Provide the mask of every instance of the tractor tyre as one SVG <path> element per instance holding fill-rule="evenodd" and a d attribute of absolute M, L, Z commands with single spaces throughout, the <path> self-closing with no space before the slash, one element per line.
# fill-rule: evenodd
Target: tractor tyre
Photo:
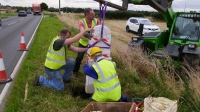
<path fill-rule="evenodd" d="M 193 69 L 193 70 L 197 70 L 199 66 L 200 62 L 200 58 L 198 54 L 188 54 L 188 53 L 184 55 L 183 66 L 184 67 L 188 70 L 189 70 L 189 71 Z"/>

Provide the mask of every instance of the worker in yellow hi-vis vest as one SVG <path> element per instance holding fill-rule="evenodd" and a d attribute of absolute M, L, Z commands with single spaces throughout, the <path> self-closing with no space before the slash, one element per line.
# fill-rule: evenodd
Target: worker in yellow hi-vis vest
<path fill-rule="evenodd" d="M 100 21 L 98 19 L 94 18 L 95 16 L 95 15 L 94 11 L 90 8 L 86 8 L 84 12 L 85 18 L 84 18 L 78 23 L 78 27 L 80 31 L 81 31 L 88 28 L 92 28 L 96 26 L 96 25 L 100 25 Z M 79 71 L 81 63 L 83 59 L 85 52 L 79 52 L 77 55 L 75 64 L 73 72 L 74 75 L 77 75 L 78 70 Z M 79 41 L 79 43 L 78 47 L 85 48 L 88 46 L 88 42 L 89 38 L 93 37 L 91 36 L 93 35 L 89 32 L 86 32 Z"/>
<path fill-rule="evenodd" d="M 75 62 L 74 58 L 71 58 L 67 57 L 68 51 L 69 50 L 75 52 L 84 52 L 88 50 L 88 48 L 79 48 L 72 45 L 70 45 L 78 41 L 85 33 L 86 32 L 90 31 L 93 32 L 93 29 L 91 28 L 86 29 L 75 35 L 74 37 L 70 38 L 71 34 L 71 32 L 67 29 L 65 28 L 60 31 L 59 35 L 54 38 L 53 39 L 47 51 L 46 59 L 44 64 L 45 68 L 44 66 L 45 71 L 48 76 L 48 77 L 40 75 L 36 75 L 35 78 L 34 83 L 32 83 L 36 86 L 40 86 L 41 85 L 46 87 L 53 88 L 57 90 L 64 90 L 64 83 L 71 83 L 70 76 L 73 70 L 75 63 Z M 65 72 L 60 72 L 63 71 Z"/>
<path fill-rule="evenodd" d="M 126 101 L 128 97 L 121 95 L 121 87 L 115 67 L 116 67 L 116 64 L 113 62 L 109 60 L 104 59 L 104 58 L 102 55 L 102 50 L 98 47 L 94 47 L 90 49 L 90 54 L 91 58 L 96 62 L 91 66 L 90 66 L 86 64 L 83 67 L 84 73 L 94 79 L 94 93 L 91 98 L 96 101 L 99 102 L 119 101 Z"/>

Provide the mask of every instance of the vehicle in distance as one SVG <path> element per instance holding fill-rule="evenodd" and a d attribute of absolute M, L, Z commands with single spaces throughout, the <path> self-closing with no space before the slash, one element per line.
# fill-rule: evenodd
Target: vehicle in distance
<path fill-rule="evenodd" d="M 27 17 L 25 16 L 27 16 L 27 12 L 24 10 L 19 10 L 18 15 L 18 17 L 23 16 Z"/>
<path fill-rule="evenodd" d="M 32 9 L 33 15 L 41 15 L 42 10 L 41 9 L 41 5 L 39 4 L 32 4 Z"/>
<path fill-rule="evenodd" d="M 131 17 L 127 20 L 126 25 L 126 31 L 128 32 L 132 31 L 138 33 L 138 31 L 140 24 L 143 24 L 143 32 L 142 34 L 148 33 L 149 32 L 160 31 L 160 28 L 149 20 L 148 18 L 133 17 Z"/>
<path fill-rule="evenodd" d="M 32 13 L 31 9 L 27 9 L 26 13 L 27 11 L 27 14 L 32 14 Z"/>

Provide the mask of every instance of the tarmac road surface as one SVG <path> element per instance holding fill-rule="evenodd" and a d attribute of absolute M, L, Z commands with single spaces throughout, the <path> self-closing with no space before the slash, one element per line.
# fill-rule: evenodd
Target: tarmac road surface
<path fill-rule="evenodd" d="M 43 17 L 42 15 L 40 16 L 33 16 L 32 14 L 28 14 L 28 16 L 26 17 L 21 17 L 15 16 L 4 19 L 2 19 L 2 24 L 0 27 L 0 49 L 2 54 L 3 64 L 4 65 L 7 77 L 10 78 L 10 77 L 14 80 L 12 81 L 4 84 L 0 84 L 0 111 L 2 111 L 3 107 L 8 95 L 9 95 L 9 90 L 11 86 L 12 88 L 12 83 L 15 79 L 16 76 L 24 57 L 27 53 L 29 51 L 19 51 L 20 46 L 22 39 L 22 31 L 24 34 L 24 39 L 26 47 L 28 50 L 32 40 L 33 40 L 39 25 Z"/>

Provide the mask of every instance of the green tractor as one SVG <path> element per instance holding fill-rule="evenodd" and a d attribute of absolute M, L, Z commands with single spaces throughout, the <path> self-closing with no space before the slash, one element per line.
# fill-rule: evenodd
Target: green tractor
<path fill-rule="evenodd" d="M 192 68 L 197 69 L 200 63 L 200 56 L 199 58 L 200 52 L 200 39 L 199 41 L 200 33 L 199 27 L 200 25 L 200 13 L 194 12 L 174 12 L 172 8 L 171 7 L 173 0 L 123 0 L 123 3 L 121 7 L 120 6 L 112 5 L 112 3 L 110 3 L 106 2 L 109 6 L 122 10 L 127 10 L 129 4 L 131 3 L 139 5 L 148 5 L 152 7 L 158 11 L 159 12 L 161 12 L 166 22 L 168 29 L 163 31 L 157 32 L 150 32 L 142 35 L 143 27 L 141 23 L 138 30 L 139 37 L 133 37 L 131 41 L 127 43 L 132 47 L 142 47 L 146 53 L 152 56 L 159 58 L 164 59 L 169 56 L 177 62 L 182 62 L 179 64 L 183 63 L 184 65 L 188 65 Z M 101 3 L 105 3 L 105 1 L 103 0 L 94 0 Z"/>

